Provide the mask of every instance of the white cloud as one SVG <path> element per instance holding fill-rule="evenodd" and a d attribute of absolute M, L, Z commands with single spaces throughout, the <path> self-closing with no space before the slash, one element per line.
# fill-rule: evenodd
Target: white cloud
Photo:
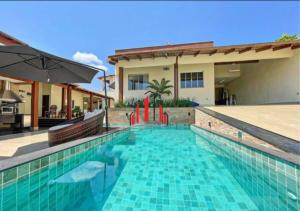
<path fill-rule="evenodd" d="M 91 53 L 89 53 L 77 51 L 73 56 L 73 60 L 77 62 L 78 62 L 95 67 L 101 69 L 105 71 L 107 71 L 107 67 L 103 65 L 103 61 L 98 58 L 95 54 Z"/>

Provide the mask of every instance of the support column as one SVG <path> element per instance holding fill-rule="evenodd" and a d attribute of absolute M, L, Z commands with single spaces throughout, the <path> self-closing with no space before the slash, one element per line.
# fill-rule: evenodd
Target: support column
<path fill-rule="evenodd" d="M 70 120 L 72 119 L 72 88 L 73 87 L 69 86 L 67 88 L 67 119 Z"/>
<path fill-rule="evenodd" d="M 31 126 L 32 130 L 37 130 L 38 128 L 38 115 L 39 97 L 39 82 L 35 81 L 34 81 L 31 86 Z"/>
<path fill-rule="evenodd" d="M 89 111 L 92 112 L 93 110 L 93 95 L 94 94 L 90 93 L 89 106 Z"/>
<path fill-rule="evenodd" d="M 105 94 L 105 100 L 104 98 L 105 102 L 105 119 L 106 131 L 110 130 L 109 129 L 108 126 L 109 125 L 108 118 L 108 109 L 107 94 L 107 88 L 106 84 L 104 88 Z M 104 76 L 104 80 L 106 83 L 106 71 L 103 71 Z M 122 91 L 123 89 L 123 84 L 122 86 Z"/>
<path fill-rule="evenodd" d="M 124 78 L 124 69 L 123 67 L 119 67 L 119 101 L 122 102 L 123 100 L 123 88 L 124 84 L 123 86 L 124 82 L 123 84 L 124 80 L 123 82 Z"/>
<path fill-rule="evenodd" d="M 176 61 L 174 65 L 174 98 L 177 99 L 178 97 L 178 55 L 176 58 Z"/>
<path fill-rule="evenodd" d="M 62 90 L 61 106 L 61 110 L 63 110 L 65 106 L 65 105 L 66 101 L 65 103 L 66 99 L 65 101 L 66 93 L 66 88 L 63 87 Z"/>

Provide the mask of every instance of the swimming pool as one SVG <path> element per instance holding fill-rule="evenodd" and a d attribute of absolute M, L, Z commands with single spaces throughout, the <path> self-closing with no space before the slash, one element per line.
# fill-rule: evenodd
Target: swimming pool
<path fill-rule="evenodd" d="M 109 135 L 22 165 L 1 173 L 1 210 L 16 210 L 21 208 L 27 210 L 173 210 L 299 210 L 300 171 L 299 166 L 276 158 L 267 154 L 242 145 L 195 127 L 183 126 L 162 127 L 158 126 L 149 126 L 145 127 L 136 127 Z"/>

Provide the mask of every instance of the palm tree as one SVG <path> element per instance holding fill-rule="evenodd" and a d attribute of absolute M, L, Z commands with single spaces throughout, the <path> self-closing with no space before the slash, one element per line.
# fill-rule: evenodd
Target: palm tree
<path fill-rule="evenodd" d="M 162 96 L 164 95 L 168 95 L 168 96 L 172 94 L 173 93 L 169 90 L 174 86 L 170 85 L 169 86 L 170 80 L 166 80 L 165 78 L 162 78 L 160 83 L 156 80 L 152 80 L 152 82 L 148 82 L 148 84 L 147 88 L 149 89 L 151 89 L 144 94 L 146 94 L 150 93 L 150 99 L 152 100 L 153 104 L 153 112 L 154 114 L 153 119 L 155 122 L 155 108 L 156 100 L 158 99 L 160 103 L 162 100 Z"/>

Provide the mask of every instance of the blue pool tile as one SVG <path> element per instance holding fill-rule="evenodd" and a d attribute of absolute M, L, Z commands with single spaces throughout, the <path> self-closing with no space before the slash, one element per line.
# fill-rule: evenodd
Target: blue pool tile
<path fill-rule="evenodd" d="M 3 173 L 3 184 L 14 181 L 17 177 L 17 167 L 15 167 L 10 169 L 9 169 Z"/>
<path fill-rule="evenodd" d="M 29 174 L 29 165 L 30 167 L 29 163 L 24 163 L 26 164 L 23 164 L 17 167 L 18 174 L 18 178 L 20 178 Z"/>
<path fill-rule="evenodd" d="M 0 197 L 1 210 L 20 210 L 22 206 L 27 210 L 35 209 L 44 210 L 148 210 L 192 210 L 299 210 L 300 179 L 299 166 L 280 160 L 259 151 L 248 148 L 236 143 L 202 130 L 192 131 L 186 126 L 173 125 L 169 127 L 156 126 L 140 129 L 133 128 L 132 131 L 121 132 L 91 141 L 80 145 L 31 162 L 26 166 L 20 166 L 10 171 L 1 172 L 3 179 Z M 91 178 L 82 182 L 71 182 L 67 176 L 70 171 L 90 161 L 106 163 L 105 168 Z M 85 173 L 76 178 L 81 178 Z"/>

